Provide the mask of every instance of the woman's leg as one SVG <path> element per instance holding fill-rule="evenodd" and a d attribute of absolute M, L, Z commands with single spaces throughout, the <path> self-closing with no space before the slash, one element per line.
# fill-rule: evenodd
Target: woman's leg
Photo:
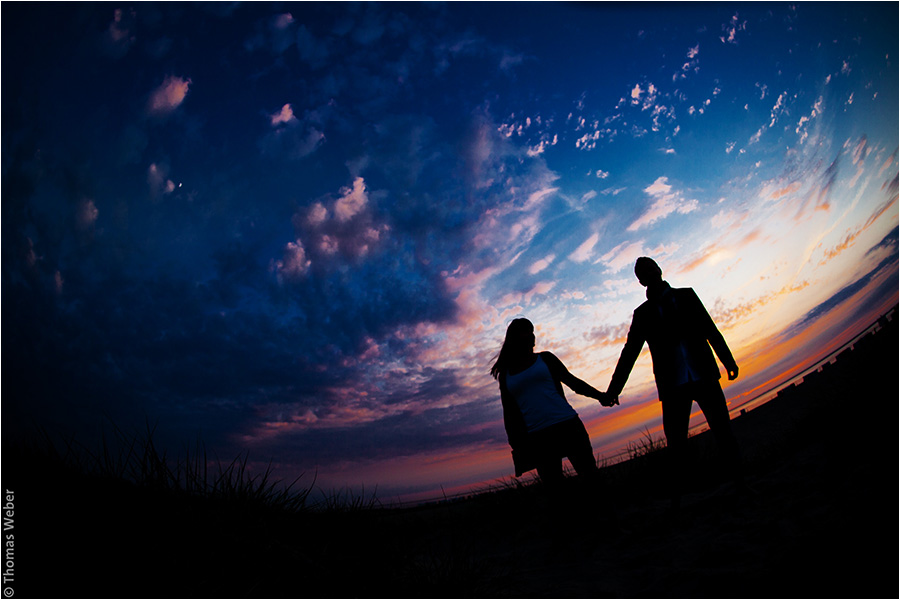
<path fill-rule="evenodd" d="M 531 446 L 535 454 L 535 459 L 538 474 L 542 482 L 549 485 L 554 485 L 559 483 L 563 480 L 562 459 L 563 455 L 560 451 L 559 442 L 559 425 L 553 425 L 544 429 L 529 434 Z"/>
<path fill-rule="evenodd" d="M 563 478 L 562 463 L 562 459 L 549 456 L 542 456 L 537 461 L 537 471 L 541 481 L 548 485 L 555 485 L 561 482 Z"/>
<path fill-rule="evenodd" d="M 565 437 L 565 453 L 576 472 L 580 476 L 591 477 L 597 475 L 598 469 L 589 436 L 580 418 L 576 418 L 566 422 Z"/>

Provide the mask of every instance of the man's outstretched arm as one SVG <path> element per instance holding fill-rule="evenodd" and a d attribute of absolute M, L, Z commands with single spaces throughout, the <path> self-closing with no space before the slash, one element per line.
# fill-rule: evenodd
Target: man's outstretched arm
<path fill-rule="evenodd" d="M 613 398 L 617 398 L 621 393 L 645 342 L 645 337 L 641 331 L 640 327 L 635 325 L 634 317 L 626 341 L 626 343 L 621 353 L 607 391 L 608 395 Z"/>

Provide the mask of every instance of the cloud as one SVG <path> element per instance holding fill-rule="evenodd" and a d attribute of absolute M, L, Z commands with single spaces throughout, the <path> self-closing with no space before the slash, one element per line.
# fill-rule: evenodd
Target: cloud
<path fill-rule="evenodd" d="M 867 136 L 863 134 L 853 149 L 852 154 L 852 161 L 854 165 L 859 166 L 864 161 L 868 154 L 869 148 Z"/>
<path fill-rule="evenodd" d="M 290 242 L 284 247 L 284 258 L 276 263 L 275 268 L 280 278 L 296 279 L 306 274 L 309 270 L 311 262 L 307 256 L 301 240 L 294 242 Z"/>
<path fill-rule="evenodd" d="M 754 144 L 759 142 L 763 134 L 775 125 L 782 114 L 786 112 L 785 102 L 787 97 L 786 92 L 782 92 L 778 97 L 770 112 L 769 123 L 762 125 L 759 129 L 749 140 L 749 144 Z M 798 131 L 800 128 L 798 125 Z"/>
<path fill-rule="evenodd" d="M 327 196 L 314 202 L 294 214 L 292 221 L 299 239 L 286 245 L 286 257 L 274 265 L 274 270 L 280 273 L 287 269 L 294 274 L 305 274 L 311 267 L 331 265 L 335 260 L 348 260 L 352 262 L 361 259 L 385 242 L 390 227 L 385 223 L 376 222 L 370 206 L 370 197 L 364 178 L 356 177 L 350 186 L 341 187 L 335 200 Z"/>
<path fill-rule="evenodd" d="M 746 30 L 747 24 L 747 20 L 741 21 L 738 14 L 734 14 L 728 23 L 722 25 L 723 35 L 719 37 L 722 43 L 737 44 L 737 36 L 738 32 Z"/>
<path fill-rule="evenodd" d="M 550 281 L 538 282 L 531 290 L 529 290 L 525 295 L 526 301 L 530 301 L 533 296 L 538 295 L 545 295 L 551 291 L 556 285 L 556 282 Z"/>
<path fill-rule="evenodd" d="M 148 104 L 148 111 L 152 114 L 158 116 L 165 116 L 169 114 L 182 104 L 188 92 L 191 83 L 190 79 L 170 75 L 166 77 L 162 84 L 152 92 Z"/>
<path fill-rule="evenodd" d="M 334 209 L 334 213 L 339 222 L 347 222 L 362 211 L 366 207 L 368 200 L 364 179 L 358 176 L 354 181 L 352 187 L 341 188 L 341 197 L 335 202 Z"/>
<path fill-rule="evenodd" d="M 636 84 L 630 93 L 630 103 L 633 105 L 640 105 L 642 111 L 652 108 L 656 102 L 659 90 L 657 88 L 653 83 L 648 83 L 646 88 L 642 88 L 640 84 Z"/>
<path fill-rule="evenodd" d="M 679 249 L 678 245 L 661 245 L 651 249 L 646 249 L 641 241 L 634 242 L 623 242 L 619 244 L 598 259 L 596 262 L 606 264 L 608 272 L 615 273 L 624 268 L 633 266 L 637 258 L 644 256 L 648 256 L 653 258 L 658 261 L 662 260 L 672 255 Z"/>
<path fill-rule="evenodd" d="M 127 10 L 119 9 L 115 9 L 113 15 L 113 19 L 110 23 L 104 35 L 104 46 L 106 51 L 115 58 L 120 58 L 125 55 L 135 42 L 137 37 L 133 34 L 136 18 L 136 13 L 133 9 Z"/>
<path fill-rule="evenodd" d="M 897 150 L 895 150 L 884 162 L 880 168 L 878 174 L 880 176 L 882 176 L 885 170 L 889 168 L 894 162 L 897 158 Z"/>
<path fill-rule="evenodd" d="M 698 209 L 699 203 L 692 199 L 686 199 L 680 191 L 673 190 L 666 177 L 660 177 L 643 191 L 652 198 L 653 202 L 647 210 L 626 229 L 630 231 L 635 231 L 648 226 L 674 213 L 686 214 Z"/>
<path fill-rule="evenodd" d="M 824 98 L 820 96 L 813 106 L 809 115 L 810 116 L 802 115 L 794 132 L 800 135 L 800 143 L 804 143 L 809 136 L 808 127 L 811 122 L 822 113 L 824 105 Z"/>
<path fill-rule="evenodd" d="M 315 152 L 325 140 L 325 135 L 322 130 L 323 115 L 318 111 L 309 111 L 301 121 L 295 114 L 291 103 L 285 103 L 279 111 L 266 115 L 272 129 L 260 140 L 260 146 L 263 152 L 269 155 L 292 160 L 301 159 Z"/>
<path fill-rule="evenodd" d="M 832 247 L 825 250 L 822 258 L 819 264 L 826 264 L 854 245 L 857 239 L 872 226 L 886 213 L 892 208 L 896 206 L 897 197 L 894 196 L 889 198 L 875 209 L 865 222 L 847 231 L 841 241 Z M 896 227 L 893 232 L 896 233 Z"/>
<path fill-rule="evenodd" d="M 746 322 L 752 319 L 754 315 L 764 314 L 766 306 L 774 304 L 786 297 L 797 293 L 809 287 L 810 283 L 806 279 L 788 284 L 776 290 L 770 291 L 751 300 L 727 306 L 722 299 L 718 299 L 709 308 L 710 315 L 720 329 L 726 329 Z"/>
<path fill-rule="evenodd" d="M 558 142 L 558 135 L 554 135 L 551 139 L 544 139 L 540 140 L 538 144 L 527 149 L 527 154 L 530 158 L 541 154 L 545 151 L 547 147 L 555 146 Z"/>
<path fill-rule="evenodd" d="M 600 257 L 599 262 L 607 265 L 609 271 L 614 273 L 619 271 L 627 266 L 633 265 L 636 259 L 647 254 L 644 249 L 642 242 L 622 242 L 604 255 Z"/>
<path fill-rule="evenodd" d="M 276 127 L 280 125 L 293 123 L 297 121 L 296 117 L 294 116 L 291 104 L 284 104 L 281 110 L 271 115 L 270 119 L 272 127 Z"/>
<path fill-rule="evenodd" d="M 579 264 L 590 259 L 592 255 L 593 249 L 599 240 L 600 234 L 595 232 L 586 240 L 573 252 L 569 255 L 568 259 Z"/>
<path fill-rule="evenodd" d="M 640 85 L 636 84 L 632 90 L 630 95 L 632 99 L 632 103 L 636 104 L 639 102 L 642 91 Z"/>
<path fill-rule="evenodd" d="M 275 28 L 280 30 L 285 29 L 294 22 L 293 16 L 289 13 L 282 13 L 284 14 L 277 15 L 274 20 L 273 25 Z"/>
<path fill-rule="evenodd" d="M 555 254 L 551 254 L 539 260 L 532 264 L 528 271 L 532 275 L 536 274 L 542 271 L 548 267 L 555 259 Z"/>
<path fill-rule="evenodd" d="M 87 229 L 93 226 L 99 216 L 99 212 L 93 200 L 89 199 L 84 199 L 79 205 L 78 212 L 76 218 L 78 227 L 81 229 Z"/>
<path fill-rule="evenodd" d="M 164 166 L 152 162 L 147 171 L 147 181 L 152 195 L 157 196 L 161 194 L 169 194 L 176 190 L 177 185 L 172 180 L 168 178 L 168 169 Z"/>
<path fill-rule="evenodd" d="M 688 61 L 684 63 L 679 71 L 673 74 L 672 79 L 673 83 L 679 80 L 686 79 L 688 73 L 699 73 L 699 60 L 697 57 L 699 54 L 699 44 L 688 50 L 687 55 Z"/>

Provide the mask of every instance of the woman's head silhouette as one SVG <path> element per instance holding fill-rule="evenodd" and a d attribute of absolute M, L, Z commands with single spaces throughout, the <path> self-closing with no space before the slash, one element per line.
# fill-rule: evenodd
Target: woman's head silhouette
<path fill-rule="evenodd" d="M 504 340 L 498 357 L 491 369 L 491 373 L 494 378 L 499 377 L 499 372 L 508 365 L 510 359 L 516 356 L 530 353 L 533 349 L 535 344 L 534 327 L 531 321 L 525 318 L 520 317 L 513 320 L 508 326 Z"/>

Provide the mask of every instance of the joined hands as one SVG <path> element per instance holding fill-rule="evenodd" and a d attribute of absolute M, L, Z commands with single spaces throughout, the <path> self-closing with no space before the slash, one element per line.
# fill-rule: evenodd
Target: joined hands
<path fill-rule="evenodd" d="M 602 406 L 607 407 L 611 407 L 619 404 L 618 396 L 613 396 L 605 392 L 600 392 L 596 399 L 599 401 Z"/>

